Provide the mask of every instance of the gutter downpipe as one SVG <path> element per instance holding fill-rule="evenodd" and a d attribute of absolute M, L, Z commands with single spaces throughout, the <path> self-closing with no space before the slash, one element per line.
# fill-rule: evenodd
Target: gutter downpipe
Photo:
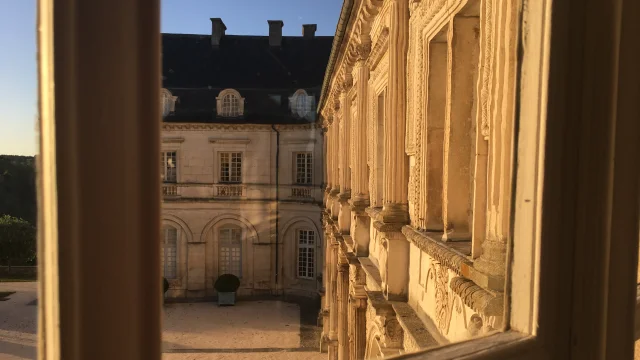
<path fill-rule="evenodd" d="M 275 180 L 276 193 L 275 198 L 276 200 L 275 223 L 275 275 L 276 295 L 277 291 L 279 279 L 279 163 L 280 141 L 280 133 L 272 123 L 272 129 L 276 134 L 276 148 L 275 169 L 276 167 Z"/>

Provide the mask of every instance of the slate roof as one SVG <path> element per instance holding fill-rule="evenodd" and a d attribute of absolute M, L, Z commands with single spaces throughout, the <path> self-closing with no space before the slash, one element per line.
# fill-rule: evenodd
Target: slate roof
<path fill-rule="evenodd" d="M 170 34 L 162 34 L 162 65 L 163 87 L 179 98 L 175 108 L 175 113 L 165 118 L 166 122 L 222 122 L 267 124 L 298 123 L 308 123 L 310 120 L 295 118 L 289 109 L 288 99 L 297 89 L 305 89 L 309 95 L 315 95 L 317 104 L 332 44 L 333 36 L 318 36 L 310 38 L 283 36 L 281 48 L 269 47 L 268 36 L 223 35 L 218 48 L 212 48 L 210 35 Z M 240 92 L 241 96 L 245 98 L 245 115 L 239 119 L 227 119 L 215 116 L 216 97 L 220 91 L 227 88 L 232 88 Z M 273 95 L 279 94 L 281 98 L 280 104 L 273 100 Z"/>

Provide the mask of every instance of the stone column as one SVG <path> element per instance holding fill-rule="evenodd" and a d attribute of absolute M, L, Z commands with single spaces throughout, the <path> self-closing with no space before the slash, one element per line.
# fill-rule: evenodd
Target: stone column
<path fill-rule="evenodd" d="M 348 70 L 346 70 L 347 74 L 345 76 L 341 94 L 340 95 L 340 108 L 341 114 L 339 131 L 340 131 L 340 150 L 339 154 L 340 166 L 340 191 L 339 195 L 340 209 L 338 219 L 338 225 L 341 232 L 348 235 L 350 229 L 350 220 L 351 216 L 348 201 L 351 196 L 351 176 L 350 159 L 351 141 L 350 137 L 351 123 L 351 112 L 350 105 L 351 101 L 347 94 L 352 85 L 352 77 Z"/>
<path fill-rule="evenodd" d="M 500 104 L 500 108 L 493 110 L 488 118 L 482 118 L 482 130 L 489 141 L 487 196 L 487 207 L 486 211 L 487 227 L 486 238 L 482 245 L 482 253 L 476 261 L 472 270 L 478 269 L 483 274 L 471 273 L 470 278 L 477 284 L 489 289 L 503 291 L 504 287 L 506 252 L 510 220 L 510 201 L 512 197 L 511 181 L 512 177 L 512 156 L 513 126 L 516 70 L 517 58 L 516 52 L 517 44 L 517 6 L 508 1 L 492 8 L 493 13 L 487 15 L 493 18 L 493 28 L 503 29 L 495 34 L 496 49 L 493 61 L 493 76 L 500 80 L 498 87 L 493 89 L 491 95 L 496 104 Z"/>
<path fill-rule="evenodd" d="M 366 320 L 367 298 L 366 297 L 359 297 L 351 296 L 350 300 L 351 316 L 350 323 L 352 327 L 352 333 L 350 341 L 350 359 L 359 360 L 364 359 L 366 347 Z"/>
<path fill-rule="evenodd" d="M 324 152 L 323 156 L 324 164 L 324 172 L 325 183 L 324 196 L 323 200 L 324 202 L 325 208 L 329 208 L 328 199 L 329 201 L 329 193 L 331 189 L 332 184 L 331 179 L 331 145 L 329 129 L 330 129 L 330 123 L 327 118 L 323 128 L 323 132 Z"/>
<path fill-rule="evenodd" d="M 369 193 L 367 163 L 367 106 L 369 69 L 365 62 L 368 57 L 371 46 L 369 42 L 356 46 L 358 57 L 354 67 L 356 92 L 357 117 L 351 120 L 353 123 L 353 158 L 352 171 L 353 181 L 352 196 L 355 202 L 369 203 Z"/>
<path fill-rule="evenodd" d="M 384 182 L 383 197 L 384 201 L 382 213 L 384 222 L 403 223 L 408 222 L 408 157 L 405 152 L 406 104 L 406 69 L 408 38 L 408 23 L 409 17 L 408 0 L 391 0 L 389 34 L 389 66 L 387 92 L 387 108 L 385 120 L 384 149 Z"/>
<path fill-rule="evenodd" d="M 348 333 L 348 312 L 349 290 L 349 266 L 345 254 L 340 254 L 338 259 L 337 270 L 338 275 L 337 284 L 337 299 L 338 321 L 338 360 L 349 360 Z"/>
<path fill-rule="evenodd" d="M 340 151 L 342 151 L 339 141 L 339 126 L 340 118 L 339 114 L 334 115 L 334 120 L 331 126 L 332 150 L 332 188 L 330 192 L 331 202 L 331 217 L 337 221 L 339 213 L 339 202 L 337 198 L 340 191 L 340 179 L 339 156 Z"/>
<path fill-rule="evenodd" d="M 357 256 L 367 256 L 368 254 L 370 231 L 370 218 L 363 210 L 370 205 L 367 162 L 367 105 L 369 69 L 365 62 L 370 52 L 370 44 L 366 38 L 365 42 L 357 46 L 358 59 L 355 64 L 354 71 L 356 77 L 355 82 L 357 93 L 357 117 L 352 119 L 353 125 L 353 145 L 352 168 L 353 182 L 351 205 L 351 226 L 350 233 L 355 245 L 355 252 Z"/>
<path fill-rule="evenodd" d="M 332 237 L 331 250 L 331 265 L 330 270 L 331 274 L 330 297 L 331 304 L 329 310 L 329 341 L 328 348 L 329 360 L 337 360 L 338 358 L 338 293 L 337 289 L 339 281 L 338 277 L 337 264 L 339 243 Z"/>
<path fill-rule="evenodd" d="M 364 287 L 366 283 L 366 276 L 358 260 L 355 257 L 349 266 L 350 275 L 349 280 L 350 291 L 349 296 L 349 323 L 350 327 L 349 338 L 349 353 L 350 359 L 359 360 L 364 359 L 366 346 L 366 319 L 367 295 Z"/>
<path fill-rule="evenodd" d="M 389 68 L 387 88 L 387 106 L 384 129 L 384 168 L 383 209 L 374 222 L 374 227 L 384 235 L 382 256 L 384 260 L 380 262 L 380 270 L 383 282 L 383 294 L 389 300 L 406 301 L 408 284 L 408 269 L 405 265 L 409 263 L 409 249 L 408 242 L 401 232 L 401 226 L 409 222 L 408 205 L 408 177 L 409 159 L 405 152 L 406 108 L 406 69 L 408 38 L 408 23 L 409 17 L 408 0 L 389 0 L 390 4 L 389 22 Z"/>

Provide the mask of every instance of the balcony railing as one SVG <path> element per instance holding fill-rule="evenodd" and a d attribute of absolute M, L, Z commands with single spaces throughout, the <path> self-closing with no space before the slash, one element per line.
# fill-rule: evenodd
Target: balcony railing
<path fill-rule="evenodd" d="M 304 187 L 292 187 L 291 190 L 291 197 L 300 198 L 311 198 L 312 196 L 312 188 Z"/>
<path fill-rule="evenodd" d="M 215 196 L 220 197 L 240 197 L 244 196 L 244 185 L 215 185 Z"/>
<path fill-rule="evenodd" d="M 162 195 L 165 196 L 177 196 L 178 194 L 178 189 L 176 184 L 163 184 L 162 187 Z"/>

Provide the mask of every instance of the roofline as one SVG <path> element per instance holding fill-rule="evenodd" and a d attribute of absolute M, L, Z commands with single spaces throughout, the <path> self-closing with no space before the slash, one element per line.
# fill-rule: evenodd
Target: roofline
<path fill-rule="evenodd" d="M 179 33 L 161 33 L 161 35 L 180 36 L 208 37 L 212 34 L 201 34 Z M 268 35 L 253 35 L 229 34 L 225 34 L 224 37 L 243 37 L 264 38 L 268 38 Z M 282 38 L 303 38 L 303 35 L 283 35 Z M 314 38 L 332 38 L 334 35 L 314 35 Z"/>
<path fill-rule="evenodd" d="M 346 31 L 353 8 L 355 0 L 344 0 L 333 41 L 332 48 L 326 70 L 322 86 L 320 98 L 317 109 L 318 115 L 321 109 L 323 108 L 327 98 L 327 89 L 339 55 L 340 49 L 343 43 Z M 317 118 L 320 119 L 319 115 Z"/>

